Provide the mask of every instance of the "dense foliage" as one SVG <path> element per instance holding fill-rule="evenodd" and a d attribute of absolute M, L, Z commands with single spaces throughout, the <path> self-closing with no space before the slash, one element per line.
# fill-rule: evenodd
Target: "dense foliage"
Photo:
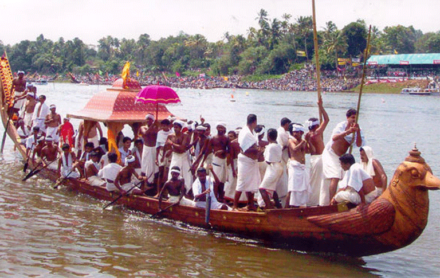
<path fill-rule="evenodd" d="M 109 36 L 100 39 L 97 46 L 87 45 L 79 38 L 66 41 L 62 38 L 54 42 L 41 35 L 34 41 L 26 40 L 12 46 L 0 44 L 0 52 L 6 49 L 14 70 L 20 69 L 31 73 L 36 72 L 49 74 L 71 72 L 83 74 L 88 73 L 119 73 L 125 61 L 132 61 L 132 69 L 149 74 L 172 73 L 178 72 L 183 75 L 190 75 L 200 70 L 211 75 L 275 75 L 284 73 L 313 58 L 314 54 L 312 20 L 310 16 L 301 16 L 292 22 L 292 15 L 284 14 L 281 19 L 269 18 L 268 12 L 261 8 L 256 17 L 258 28 L 250 27 L 246 36 L 225 34 L 222 40 L 215 42 L 208 42 L 204 36 L 199 34 L 191 35 L 182 32 L 177 36 L 170 36 L 153 42 L 147 33 L 140 35 L 138 39 L 120 39 Z M 348 58 L 361 57 L 366 44 L 367 26 L 363 20 L 357 20 L 340 29 L 332 22 L 327 22 L 323 30 L 318 30 L 318 39 L 320 47 L 320 61 L 323 69 L 335 69 L 337 65 L 337 58 Z M 382 32 L 373 26 L 371 46 L 371 54 L 416 53 L 431 53 L 440 52 L 440 32 L 423 34 L 420 30 L 416 30 L 411 26 L 407 27 L 399 25 L 384 28 Z"/>

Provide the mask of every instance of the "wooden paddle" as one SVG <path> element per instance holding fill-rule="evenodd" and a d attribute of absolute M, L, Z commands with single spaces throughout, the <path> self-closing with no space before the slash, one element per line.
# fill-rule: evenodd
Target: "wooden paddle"
<path fill-rule="evenodd" d="M 316 70 L 317 86 L 318 102 L 321 98 L 321 92 L 322 90 L 320 80 L 320 70 L 318 45 L 318 41 L 316 23 L 315 4 L 315 0 L 312 0 L 313 20 L 313 29 L 314 41 L 314 45 L 316 64 Z M 321 123 L 322 121 L 322 114 L 320 108 L 319 110 L 319 119 Z"/>
<path fill-rule="evenodd" d="M 56 182 L 55 187 L 54 185 L 53 189 L 57 189 L 62 182 L 64 182 L 75 169 L 72 167 L 72 170 L 62 179 Z"/>
<path fill-rule="evenodd" d="M 11 119 L 11 118 L 14 113 L 12 111 L 12 115 L 10 112 L 8 119 L 5 129 L 2 140 L 1 146 L 0 153 L 3 153 L 5 142 L 7 131 L 9 127 Z M 15 100 L 14 103 L 15 105 Z"/>
<path fill-rule="evenodd" d="M 41 171 L 46 168 L 55 161 L 59 160 L 57 159 L 56 159 L 52 161 L 45 166 L 40 169 L 36 170 L 40 164 L 38 165 L 25 176 L 22 180 L 22 181 L 26 181 L 28 179 Z"/>
<path fill-rule="evenodd" d="M 179 204 L 180 202 L 181 201 L 177 202 L 168 206 L 169 207 L 165 207 L 165 208 L 160 210 L 156 213 L 150 216 L 150 218 L 153 218 L 162 213 L 170 208 Z"/>
<path fill-rule="evenodd" d="M 108 207 L 115 203 L 116 202 L 121 198 L 124 196 L 128 196 L 131 191 L 136 187 L 144 181 L 141 181 L 137 183 L 127 191 L 126 192 L 125 194 L 122 194 L 119 196 L 114 200 L 110 203 L 103 207 L 103 211 L 104 210 Z"/>
<path fill-rule="evenodd" d="M 205 217 L 205 222 L 208 226 L 209 224 L 210 217 L 211 201 L 211 197 L 209 192 L 208 195 L 206 199 Z"/>

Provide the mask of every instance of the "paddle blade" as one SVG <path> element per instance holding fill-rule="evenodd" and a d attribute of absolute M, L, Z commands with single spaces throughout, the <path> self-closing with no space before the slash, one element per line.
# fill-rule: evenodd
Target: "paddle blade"
<path fill-rule="evenodd" d="M 30 172 L 27 176 L 26 174 L 25 178 L 22 179 L 22 181 L 25 181 L 36 174 L 42 170 L 37 170 L 33 172 Z"/>
<path fill-rule="evenodd" d="M 29 164 L 27 161 L 24 165 L 23 170 L 23 172 L 26 172 L 27 169 Z"/>

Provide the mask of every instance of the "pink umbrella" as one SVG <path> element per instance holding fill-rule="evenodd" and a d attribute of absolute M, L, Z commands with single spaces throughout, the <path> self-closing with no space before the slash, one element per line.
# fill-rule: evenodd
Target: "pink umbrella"
<path fill-rule="evenodd" d="M 147 86 L 140 91 L 135 98 L 135 103 L 151 103 L 156 104 L 156 119 L 158 119 L 159 104 L 175 104 L 181 102 L 179 97 L 175 91 L 171 88 L 166 86 L 154 85 L 150 85 L 152 86 Z"/>

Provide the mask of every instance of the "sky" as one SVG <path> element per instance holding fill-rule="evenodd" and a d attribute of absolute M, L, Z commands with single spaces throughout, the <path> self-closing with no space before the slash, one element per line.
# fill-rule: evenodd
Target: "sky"
<path fill-rule="evenodd" d="M 138 39 L 141 34 L 149 34 L 154 41 L 163 37 L 176 36 L 181 31 L 191 35 L 202 34 L 211 42 L 223 39 L 225 33 L 247 35 L 248 27 L 258 27 L 256 17 L 261 8 L 268 12 L 270 19 L 280 18 L 285 12 L 292 15 L 292 22 L 300 16 L 312 16 L 312 0 L 148 0 L 0 0 L 1 24 L 0 40 L 6 45 L 12 45 L 24 40 L 34 40 L 41 34 L 54 41 L 62 37 L 67 41 L 77 37 L 87 44 L 97 45 L 100 38 L 110 35 L 117 38 Z M 440 0 L 315 0 L 318 31 L 325 26 L 325 22 L 333 21 L 340 30 L 349 23 L 363 18 L 368 25 L 375 25 L 382 31 L 384 27 L 398 25 L 411 26 L 424 32 L 436 32 L 440 30 L 438 13 L 440 6 Z"/>

